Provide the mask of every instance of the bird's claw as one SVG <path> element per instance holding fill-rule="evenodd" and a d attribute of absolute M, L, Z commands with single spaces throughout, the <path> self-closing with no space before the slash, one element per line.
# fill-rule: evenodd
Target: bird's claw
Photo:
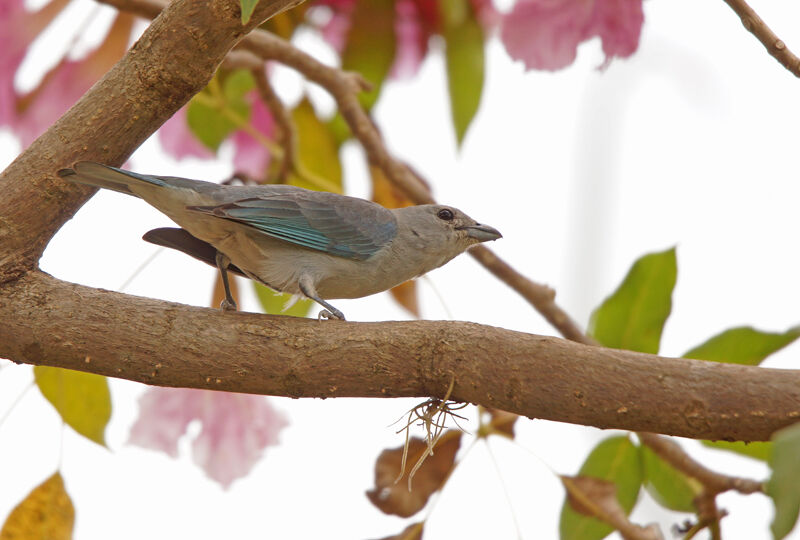
<path fill-rule="evenodd" d="M 336 309 L 330 310 L 324 309 L 319 312 L 318 317 L 318 321 L 335 319 L 342 320 L 346 320 L 342 312 Z"/>
<path fill-rule="evenodd" d="M 220 305 L 220 309 L 224 312 L 234 312 L 238 310 L 238 308 L 235 301 L 230 301 L 227 299 L 223 299 Z"/>

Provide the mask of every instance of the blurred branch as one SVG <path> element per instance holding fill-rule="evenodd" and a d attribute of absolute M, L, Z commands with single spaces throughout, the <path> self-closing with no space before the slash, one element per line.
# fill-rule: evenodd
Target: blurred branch
<path fill-rule="evenodd" d="M 636 434 L 643 444 L 647 445 L 653 452 L 677 469 L 700 482 L 709 494 L 714 495 L 731 490 L 736 491 L 742 494 L 763 493 L 763 483 L 750 479 L 729 476 L 712 471 L 692 458 L 674 441 L 656 434 L 640 432 Z"/>
<path fill-rule="evenodd" d="M 278 183 L 284 183 L 290 171 L 297 168 L 296 138 L 293 123 L 289 112 L 275 92 L 267 78 L 263 64 L 261 62 L 258 68 L 251 68 L 260 98 L 268 108 L 279 131 L 279 140 L 284 151 L 277 174 Z"/>
<path fill-rule="evenodd" d="M 744 27 L 760 41 L 771 55 L 787 69 L 797 77 L 800 77 L 800 59 L 788 49 L 785 43 L 771 30 L 751 7 L 747 4 L 745 0 L 724 0 L 739 16 Z"/>

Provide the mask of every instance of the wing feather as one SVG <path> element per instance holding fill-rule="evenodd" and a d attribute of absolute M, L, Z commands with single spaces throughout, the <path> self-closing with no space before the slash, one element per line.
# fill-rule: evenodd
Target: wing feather
<path fill-rule="evenodd" d="M 190 206 L 190 210 L 237 222 L 249 226 L 270 237 L 337 256 L 358 260 L 367 259 L 389 243 L 397 233 L 396 219 L 390 211 L 377 204 L 360 199 L 322 192 L 289 192 L 278 194 L 247 198 L 215 206 Z"/>

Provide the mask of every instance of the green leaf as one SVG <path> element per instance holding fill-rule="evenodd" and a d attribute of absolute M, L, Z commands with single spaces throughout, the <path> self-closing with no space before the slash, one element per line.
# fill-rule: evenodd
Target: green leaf
<path fill-rule="evenodd" d="M 615 292 L 604 301 L 593 313 L 590 320 L 589 333 L 604 346 L 656 354 L 659 349 L 662 330 L 671 310 L 671 297 L 677 276 L 677 264 L 675 248 L 662 252 L 645 255 L 635 262 L 622 283 Z"/>
<path fill-rule="evenodd" d="M 703 488 L 701 483 L 679 471 L 663 460 L 646 445 L 641 445 L 640 449 L 644 471 L 645 487 L 657 502 L 666 508 L 676 511 L 694 513 L 696 509 L 693 502 L 696 496 L 702 492 Z"/>
<path fill-rule="evenodd" d="M 702 344 L 686 352 L 683 356 L 688 358 L 746 365 L 758 365 L 767 357 L 795 341 L 800 335 L 800 327 L 792 328 L 783 333 L 773 333 L 761 331 L 750 327 L 737 327 L 725 331 L 711 338 Z"/>
<path fill-rule="evenodd" d="M 370 92 L 361 93 L 358 98 L 365 109 L 370 109 L 377 100 L 381 87 L 394 61 L 396 49 L 395 26 L 395 0 L 357 0 L 351 19 L 351 26 L 342 55 L 342 69 L 358 72 L 374 86 Z"/>
<path fill-rule="evenodd" d="M 222 142 L 236 129 L 249 122 L 251 113 L 251 106 L 245 99 L 245 95 L 256 86 L 251 73 L 246 70 L 236 70 L 227 75 L 221 84 L 219 75 L 214 77 L 207 88 L 192 98 L 187 108 L 187 122 L 192 133 L 205 145 L 212 150 L 216 151 Z"/>
<path fill-rule="evenodd" d="M 110 418 L 112 408 L 109 388 L 106 377 L 94 374 L 46 366 L 34 366 L 35 381 L 42 394 L 56 409 L 64 421 L 78 433 L 101 445 L 106 446 L 104 432 Z"/>
<path fill-rule="evenodd" d="M 242 26 L 248 23 L 250 19 L 259 0 L 240 0 L 241 14 Z"/>
<path fill-rule="evenodd" d="M 747 442 L 737 441 L 733 442 L 723 441 L 713 441 L 703 440 L 702 444 L 711 448 L 732 452 L 748 457 L 764 461 L 768 460 L 772 450 L 772 442 Z"/>
<path fill-rule="evenodd" d="M 309 189 L 330 191 L 339 193 L 343 191 L 342 185 L 343 179 L 342 168 L 339 156 L 339 145 L 329 126 L 320 120 L 309 100 L 305 98 L 293 109 L 291 115 L 297 137 L 297 158 L 303 174 L 299 176 L 295 173 L 291 173 L 289 183 Z"/>
<path fill-rule="evenodd" d="M 439 0 L 439 6 L 444 26 L 445 53 L 452 120 L 458 144 L 460 146 L 480 103 L 484 81 L 484 37 L 483 30 L 474 13 L 469 0 Z"/>
<path fill-rule="evenodd" d="M 642 466 L 639 451 L 626 436 L 615 436 L 600 442 L 589 455 L 578 473 L 579 476 L 589 476 L 613 482 L 617 486 L 616 494 L 618 501 L 627 513 L 631 511 L 636 502 L 642 481 Z M 600 540 L 612 532 L 613 528 L 600 520 L 579 513 L 572 508 L 565 499 L 561 514 L 559 527 L 561 540 Z"/>
<path fill-rule="evenodd" d="M 769 462 L 772 470 L 772 474 L 766 486 L 766 493 L 773 499 L 775 506 L 775 516 L 771 526 L 773 537 L 777 540 L 786 537 L 793 529 L 797 521 L 800 510 L 800 422 L 774 433 L 772 438 L 773 449 Z"/>
<path fill-rule="evenodd" d="M 314 301 L 306 299 L 302 299 L 298 301 L 285 311 L 282 310 L 293 295 L 282 293 L 277 293 L 271 289 L 258 283 L 253 282 L 258 299 L 265 313 L 271 314 L 286 315 L 297 317 L 306 317 Z"/>

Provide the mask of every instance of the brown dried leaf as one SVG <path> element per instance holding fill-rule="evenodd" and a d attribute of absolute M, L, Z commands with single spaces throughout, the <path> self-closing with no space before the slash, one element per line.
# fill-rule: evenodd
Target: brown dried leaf
<path fill-rule="evenodd" d="M 561 480 L 567 491 L 567 499 L 572 509 L 579 513 L 602 520 L 618 530 L 623 538 L 627 540 L 664 540 L 657 525 L 639 526 L 629 521 L 625 510 L 621 505 L 616 495 L 617 487 L 613 482 L 588 476 L 560 476 Z"/>
<path fill-rule="evenodd" d="M 567 498 L 571 506 L 576 512 L 608 522 L 608 516 L 621 515 L 623 519 L 627 519 L 625 511 L 621 506 L 616 496 L 617 487 L 613 482 L 588 476 L 578 476 L 574 477 L 560 476 L 561 480 L 567 491 Z"/>
<path fill-rule="evenodd" d="M 219 308 L 222 302 L 225 298 L 224 286 L 220 274 L 217 273 L 212 294 L 211 307 Z M 233 298 L 239 306 L 239 295 L 237 282 L 234 276 L 229 273 L 228 275 L 231 292 Z"/>
<path fill-rule="evenodd" d="M 414 205 L 413 201 L 411 200 L 386 177 L 382 169 L 370 164 L 370 171 L 373 187 L 373 193 L 372 200 L 387 208 L 400 208 Z"/>
<path fill-rule="evenodd" d="M 387 208 L 400 208 L 410 206 L 414 204 L 406 195 L 387 179 L 382 169 L 371 165 L 370 170 L 373 186 L 373 191 L 372 200 Z M 398 303 L 416 317 L 420 316 L 418 301 L 415 282 L 410 280 L 395 287 L 390 290 L 391 294 Z"/>
<path fill-rule="evenodd" d="M 434 453 L 426 458 L 413 477 L 412 490 L 408 490 L 408 475 L 410 471 L 427 450 L 428 446 L 424 440 L 415 437 L 408 440 L 408 451 L 406 469 L 399 480 L 404 447 L 384 450 L 377 459 L 375 469 L 375 487 L 365 493 L 370 501 L 384 513 L 407 517 L 416 513 L 425 506 L 430 496 L 441 488 L 449 476 L 455 464 L 455 456 L 460 446 L 461 430 L 448 430 L 440 438 L 434 449 Z"/>
<path fill-rule="evenodd" d="M 71 500 L 65 490 L 63 480 L 59 472 L 55 472 L 52 476 L 36 487 L 11 511 L 0 533 L 0 540 L 71 540 L 75 514 Z"/>
<path fill-rule="evenodd" d="M 498 409 L 487 409 L 491 416 L 490 425 L 496 433 L 499 433 L 507 436 L 512 439 L 515 437 L 514 427 L 519 415 Z"/>
<path fill-rule="evenodd" d="M 413 315 L 418 318 L 420 317 L 419 305 L 416 286 L 416 281 L 410 280 L 393 287 L 390 291 L 393 297 L 399 304 Z"/>
<path fill-rule="evenodd" d="M 379 540 L 421 540 L 424 526 L 424 522 L 418 522 L 410 525 L 400 533 L 389 537 L 385 537 Z"/>

